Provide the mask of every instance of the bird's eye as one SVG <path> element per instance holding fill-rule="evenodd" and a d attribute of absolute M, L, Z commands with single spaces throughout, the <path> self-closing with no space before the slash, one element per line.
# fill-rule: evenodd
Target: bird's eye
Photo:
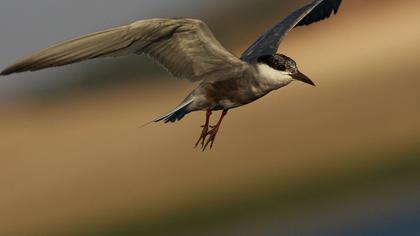
<path fill-rule="evenodd" d="M 284 71 L 286 71 L 286 69 L 285 65 L 281 64 L 278 64 L 277 66 L 277 70 Z"/>

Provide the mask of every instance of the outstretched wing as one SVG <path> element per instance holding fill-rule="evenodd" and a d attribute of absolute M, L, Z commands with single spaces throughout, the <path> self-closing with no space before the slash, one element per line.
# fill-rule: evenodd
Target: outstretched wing
<path fill-rule="evenodd" d="M 290 30 L 297 26 L 308 25 L 330 17 L 332 12 L 337 13 L 342 0 L 316 0 L 309 4 L 297 10 L 288 16 L 274 27 L 266 32 L 242 54 L 241 59 L 247 62 L 252 62 L 256 61 L 258 57 L 265 55 L 272 55 L 276 53 L 280 44 Z"/>
<path fill-rule="evenodd" d="M 224 71 L 236 66 L 240 67 L 245 63 L 225 49 L 216 39 L 206 24 L 201 21 L 193 19 L 168 19 L 160 18 L 137 21 L 129 25 L 114 28 L 91 34 L 72 40 L 61 43 L 40 51 L 28 57 L 5 69 L 0 74 L 5 75 L 22 72 L 40 70 L 45 68 L 65 65 L 96 58 L 124 56 L 130 54 L 147 54 L 158 62 L 176 77 L 196 81 L 219 75 Z"/>

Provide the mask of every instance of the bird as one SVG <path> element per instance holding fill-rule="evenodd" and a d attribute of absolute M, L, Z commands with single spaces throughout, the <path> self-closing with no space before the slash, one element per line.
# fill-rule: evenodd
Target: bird
<path fill-rule="evenodd" d="M 205 112 L 205 122 L 195 146 L 204 151 L 212 148 L 224 118 L 230 110 L 248 104 L 261 98 L 271 92 L 286 86 L 295 81 L 299 81 L 315 86 L 314 82 L 299 70 L 297 64 L 292 58 L 277 52 L 281 43 L 291 30 L 297 27 L 308 25 L 328 18 L 332 15 L 337 13 L 341 4 L 342 0 L 314 0 L 293 12 L 264 33 L 247 49 L 238 57 L 223 47 L 213 34 L 207 24 L 199 19 L 183 18 L 155 18 L 140 20 L 127 25 L 112 28 L 60 43 L 34 53 L 4 69 L 0 72 L 1 76 L 67 65 L 91 59 L 111 57 L 119 57 L 134 54 L 140 55 L 145 54 L 168 71 L 173 77 L 198 83 L 196 87 L 181 103 L 168 113 L 155 119 L 151 123 L 156 122 L 172 123 L 180 120 L 189 113 L 199 111 Z M 216 125 L 210 125 L 211 114 L 216 111 L 221 111 L 221 115 Z"/>

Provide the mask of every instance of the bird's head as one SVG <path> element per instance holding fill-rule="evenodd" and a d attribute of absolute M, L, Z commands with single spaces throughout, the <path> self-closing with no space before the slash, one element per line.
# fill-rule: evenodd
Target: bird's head
<path fill-rule="evenodd" d="M 258 58 L 258 63 L 262 63 L 267 65 L 276 70 L 289 74 L 293 80 L 301 81 L 302 82 L 315 86 L 315 83 L 305 75 L 299 71 L 296 62 L 292 59 L 282 54 L 274 54 L 276 55 L 272 55 L 262 56 Z"/>

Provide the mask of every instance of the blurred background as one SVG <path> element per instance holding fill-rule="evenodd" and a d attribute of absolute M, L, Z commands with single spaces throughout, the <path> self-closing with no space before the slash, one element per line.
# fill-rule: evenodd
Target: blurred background
<path fill-rule="evenodd" d="M 251 104 L 231 111 L 224 123 L 213 150 L 205 153 L 192 148 L 200 133 L 204 114 L 195 112 L 178 123 L 169 125 L 159 124 L 140 129 L 139 126 L 172 109 L 196 85 L 174 80 L 163 70 L 143 57 L 135 56 L 110 60 L 95 61 L 33 73 L 14 75 L 0 79 L 0 235 L 93 235 L 100 236 L 123 235 L 301 235 L 420 235 L 420 67 L 420 1 L 344 0 L 338 15 L 320 23 L 293 30 L 279 50 L 296 60 L 301 70 L 318 83 L 316 89 L 297 82 Z M 0 68 L 5 67 L 25 55 L 60 41 L 141 19 L 155 17 L 193 17 L 205 20 L 224 46 L 238 55 L 263 32 L 296 8 L 309 1 L 251 0 L 119 0 L 2 0 L 0 4 Z"/>

